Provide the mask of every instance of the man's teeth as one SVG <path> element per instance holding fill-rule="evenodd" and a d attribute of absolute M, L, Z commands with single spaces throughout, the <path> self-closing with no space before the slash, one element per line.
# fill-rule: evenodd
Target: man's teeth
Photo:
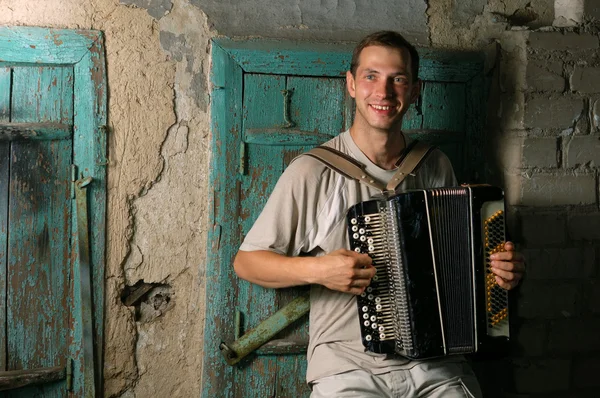
<path fill-rule="evenodd" d="M 388 106 L 384 106 L 374 105 L 370 105 L 374 108 L 380 110 L 388 110 L 392 107 Z"/>

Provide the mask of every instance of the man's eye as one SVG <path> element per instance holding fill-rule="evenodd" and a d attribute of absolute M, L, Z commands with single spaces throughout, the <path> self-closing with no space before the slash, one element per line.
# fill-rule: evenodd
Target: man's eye
<path fill-rule="evenodd" d="M 374 79 L 374 75 L 366 75 L 365 78 L 367 80 L 372 80 Z"/>
<path fill-rule="evenodd" d="M 394 80 L 394 82 L 399 83 L 406 83 L 406 78 L 402 77 L 396 77 Z"/>

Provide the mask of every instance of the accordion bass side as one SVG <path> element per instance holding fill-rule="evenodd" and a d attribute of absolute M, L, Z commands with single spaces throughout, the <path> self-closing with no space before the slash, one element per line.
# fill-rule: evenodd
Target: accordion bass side
<path fill-rule="evenodd" d="M 357 298 L 361 337 L 366 350 L 378 353 L 396 354 L 412 359 L 423 359 L 458 354 L 495 351 L 508 341 L 509 335 L 507 291 L 498 286 L 490 269 L 490 254 L 504 250 L 505 234 L 504 196 L 501 189 L 486 185 L 469 186 L 411 191 L 384 198 L 362 202 L 350 208 L 347 218 L 351 248 L 358 252 L 369 254 L 377 271 L 366 291 Z"/>

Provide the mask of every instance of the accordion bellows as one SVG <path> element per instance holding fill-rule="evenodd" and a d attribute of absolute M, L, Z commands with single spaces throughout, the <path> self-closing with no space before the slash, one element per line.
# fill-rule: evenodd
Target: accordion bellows
<path fill-rule="evenodd" d="M 507 342 L 509 336 L 507 291 L 498 286 L 490 269 L 490 254 L 503 250 L 505 239 L 504 195 L 500 188 L 485 185 L 417 190 L 360 203 L 351 207 L 347 214 L 348 230 L 352 249 L 370 255 L 377 272 L 366 291 L 357 298 L 361 337 L 366 350 L 378 353 L 396 354 L 413 359 L 421 359 L 494 350 Z"/>

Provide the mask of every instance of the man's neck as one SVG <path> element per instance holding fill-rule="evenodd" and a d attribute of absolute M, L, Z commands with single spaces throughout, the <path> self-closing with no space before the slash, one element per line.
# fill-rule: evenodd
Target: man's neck
<path fill-rule="evenodd" d="M 382 168 L 388 170 L 394 169 L 406 145 L 406 141 L 403 133 L 400 128 L 389 130 L 380 130 L 371 128 L 367 129 L 354 125 L 350 129 L 350 133 L 354 141 L 358 147 L 373 163 Z"/>

